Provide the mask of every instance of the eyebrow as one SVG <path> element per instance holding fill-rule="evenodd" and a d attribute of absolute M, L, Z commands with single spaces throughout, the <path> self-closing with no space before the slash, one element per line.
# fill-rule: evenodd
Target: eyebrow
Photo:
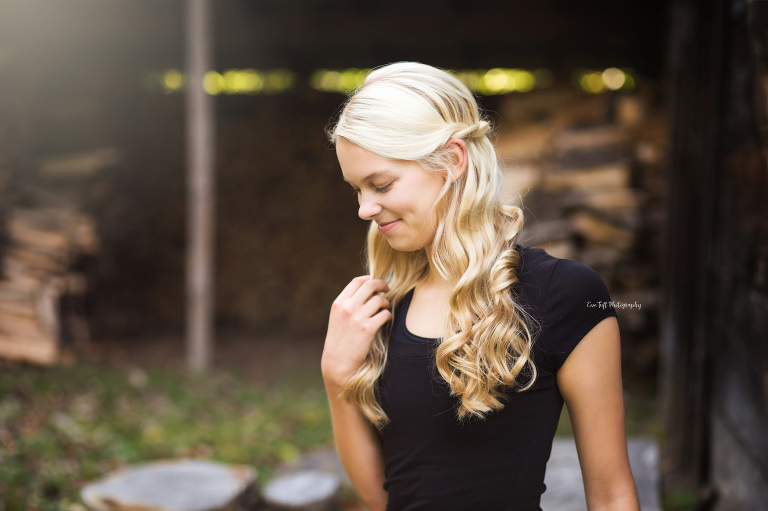
<path fill-rule="evenodd" d="M 383 175 L 391 174 L 391 171 L 387 170 L 379 170 L 381 171 L 376 171 L 370 174 L 363 179 L 362 184 L 366 184 L 369 183 L 379 177 Z M 351 185 L 353 185 L 352 183 L 345 178 L 344 177 L 344 181 L 345 181 Z"/>

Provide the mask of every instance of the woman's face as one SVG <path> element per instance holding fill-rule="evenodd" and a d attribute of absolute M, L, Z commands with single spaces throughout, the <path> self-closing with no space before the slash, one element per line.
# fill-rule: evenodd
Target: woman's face
<path fill-rule="evenodd" d="M 445 181 L 440 174 L 424 169 L 420 164 L 410 161 L 397 161 L 383 158 L 339 137 L 336 143 L 336 152 L 345 180 L 356 190 L 359 204 L 359 215 L 361 219 L 375 221 L 378 225 L 379 231 L 394 249 L 401 251 L 414 251 L 430 246 L 436 232 L 435 204 Z"/>

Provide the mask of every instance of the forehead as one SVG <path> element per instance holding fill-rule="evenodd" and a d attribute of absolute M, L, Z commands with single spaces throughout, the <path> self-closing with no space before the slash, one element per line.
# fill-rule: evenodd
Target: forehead
<path fill-rule="evenodd" d="M 366 150 L 359 146 L 339 137 L 336 144 L 336 152 L 345 180 L 352 183 L 366 181 L 377 177 L 383 174 L 396 172 L 403 164 L 380 156 Z"/>
<path fill-rule="evenodd" d="M 426 170 L 418 161 L 388 159 L 364 149 L 357 145 L 339 137 L 336 146 L 337 155 L 342 171 L 345 180 L 354 186 L 358 186 L 381 180 L 407 180 L 413 186 L 420 186 L 425 183 L 434 180 L 439 184 L 443 184 L 443 179 L 439 173 Z"/>
<path fill-rule="evenodd" d="M 389 160 L 365 149 L 360 146 L 349 141 L 339 136 L 336 143 L 336 154 L 341 164 L 354 164 L 363 162 L 380 161 L 385 162 Z"/>

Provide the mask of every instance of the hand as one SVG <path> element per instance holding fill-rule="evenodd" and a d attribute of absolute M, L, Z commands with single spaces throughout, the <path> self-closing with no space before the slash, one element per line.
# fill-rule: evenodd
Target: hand
<path fill-rule="evenodd" d="M 325 342 L 321 363 L 322 372 L 327 384 L 341 388 L 363 362 L 370 349 L 373 340 L 377 332 L 391 317 L 391 313 L 388 309 L 389 301 L 377 293 L 389 291 L 389 287 L 384 280 L 373 279 L 369 276 L 361 276 L 352 280 L 335 300 L 331 308 L 328 330 Z"/>

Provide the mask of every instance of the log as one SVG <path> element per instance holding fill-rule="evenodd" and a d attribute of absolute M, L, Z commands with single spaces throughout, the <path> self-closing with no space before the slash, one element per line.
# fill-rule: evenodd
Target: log
<path fill-rule="evenodd" d="M 628 188 L 622 188 L 598 190 L 590 189 L 578 189 L 567 195 L 565 199 L 565 206 L 588 206 L 595 209 L 605 211 L 637 211 L 646 194 L 644 192 Z"/>
<path fill-rule="evenodd" d="M 613 246 L 593 246 L 584 249 L 580 252 L 578 260 L 584 264 L 594 269 L 607 268 L 613 268 L 625 253 L 623 249 Z"/>
<path fill-rule="evenodd" d="M 80 218 L 74 232 L 74 240 L 77 251 L 82 254 L 91 255 L 98 252 L 100 245 L 99 239 L 94 222 L 89 218 Z"/>
<path fill-rule="evenodd" d="M 605 245 L 613 246 L 622 250 L 627 250 L 631 248 L 634 238 L 634 234 L 632 230 L 620 227 L 610 222 L 587 210 L 581 210 L 572 215 L 571 218 L 577 231 L 590 242 Z"/>
<path fill-rule="evenodd" d="M 578 233 L 572 220 L 567 218 L 565 219 L 554 220 L 535 223 L 531 226 L 526 226 L 521 233 L 520 238 L 531 245 L 540 245 L 548 242 L 563 241 L 572 242 L 573 235 Z"/>
<path fill-rule="evenodd" d="M 121 157 L 118 148 L 108 147 L 86 151 L 62 155 L 50 156 L 41 160 L 40 165 L 40 174 L 44 176 L 53 177 L 77 177 L 94 175 L 104 169 L 112 166 L 118 163 Z"/>
<path fill-rule="evenodd" d="M 512 131 L 499 136 L 495 143 L 498 154 L 501 159 L 513 162 L 536 160 L 540 159 L 547 155 L 553 134 L 552 128 L 540 125 L 531 125 L 519 130 Z"/>
<path fill-rule="evenodd" d="M 54 343 L 57 337 L 57 332 L 53 332 L 44 326 L 37 316 L 31 317 L 26 317 L 7 313 L 0 310 L 0 333 L 8 335 L 13 335 L 50 340 Z"/>
<path fill-rule="evenodd" d="M 131 466 L 82 487 L 81 498 L 88 508 L 94 511 L 199 511 L 226 511 L 236 509 L 251 509 L 254 504 L 256 472 L 252 467 L 241 465 L 227 465 L 215 461 L 191 460 L 161 461 Z"/>
<path fill-rule="evenodd" d="M 547 172 L 544 176 L 542 182 L 542 187 L 545 191 L 554 192 L 570 188 L 613 189 L 624 189 L 628 187 L 629 177 L 629 168 L 627 160 L 609 164 L 586 169 L 571 169 Z"/>
<path fill-rule="evenodd" d="M 47 282 L 38 295 L 37 304 L 37 316 L 38 322 L 43 330 L 59 338 L 60 334 L 60 314 L 59 301 L 63 291 L 64 281 L 61 279 L 52 279 Z"/>
<path fill-rule="evenodd" d="M 38 269 L 50 273 L 55 273 L 63 271 L 66 267 L 66 261 L 62 254 L 53 254 L 40 252 L 17 246 L 9 246 L 4 253 L 6 260 L 14 261 L 21 266 Z"/>
<path fill-rule="evenodd" d="M 567 205 L 565 201 L 568 195 L 566 191 L 548 192 L 539 187 L 530 191 L 526 196 L 523 202 L 526 223 L 531 223 L 537 221 L 546 221 L 562 219 Z"/>
<path fill-rule="evenodd" d="M 596 151 L 625 146 L 630 139 L 627 133 L 623 130 L 619 129 L 614 125 L 600 125 L 600 126 L 588 128 L 566 129 L 558 133 L 553 139 L 553 146 L 556 151 L 565 152 L 579 150 Z"/>
<path fill-rule="evenodd" d="M 57 207 L 16 209 L 12 211 L 9 226 L 22 244 L 27 243 L 33 247 L 48 246 L 59 244 L 63 245 L 59 252 L 66 253 L 74 252 L 90 254 L 97 252 L 99 243 L 93 219 L 85 215 L 79 213 L 72 207 Z"/>
<path fill-rule="evenodd" d="M 70 226 L 77 222 L 78 215 L 74 209 L 74 205 L 66 205 L 32 208 L 17 208 L 11 211 L 11 221 L 20 221 L 40 229 L 55 230 L 66 230 L 67 226 Z"/>
<path fill-rule="evenodd" d="M 666 149 L 658 143 L 646 140 L 640 140 L 635 144 L 634 153 L 634 158 L 641 164 L 649 166 L 661 164 L 663 162 L 663 158 L 666 153 Z"/>
<path fill-rule="evenodd" d="M 552 124 L 561 128 L 569 128 L 575 126 L 598 124 L 604 122 L 610 116 L 610 107 L 609 102 L 606 96 L 597 95 L 590 98 L 579 97 L 577 91 L 568 101 L 558 105 L 557 110 L 552 112 Z M 550 103 L 549 108 L 555 106 Z M 515 98 L 520 97 L 515 94 Z"/>
<path fill-rule="evenodd" d="M 2 274 L 8 281 L 18 283 L 25 283 L 38 285 L 51 273 L 43 269 L 28 266 L 20 261 L 8 258 L 3 258 L 0 263 L 2 266 Z"/>
<path fill-rule="evenodd" d="M 25 246 L 41 252 L 56 253 L 65 253 L 69 251 L 69 241 L 66 235 L 59 231 L 49 230 L 42 229 L 34 225 L 19 218 L 12 218 L 8 225 L 8 235 L 11 243 L 16 245 Z"/>
<path fill-rule="evenodd" d="M 34 300 L 6 300 L 0 299 L 0 315 L 4 314 L 21 317 L 30 318 L 35 318 L 37 315 L 37 309 Z"/>
<path fill-rule="evenodd" d="M 0 301 L 24 301 L 33 300 L 35 295 L 41 287 L 41 283 L 38 281 L 9 281 L 0 281 Z"/>
<path fill-rule="evenodd" d="M 638 94 L 631 95 L 621 95 L 616 100 L 616 119 L 619 124 L 626 126 L 636 126 L 642 124 L 646 117 L 646 113 L 649 109 L 647 105 Z"/>
<path fill-rule="evenodd" d="M 43 365 L 49 365 L 57 363 L 59 355 L 57 343 L 41 338 L 30 338 L 0 334 L 0 353 L 2 357 L 11 360 L 22 360 Z"/>
<path fill-rule="evenodd" d="M 263 494 L 263 499 L 269 511 L 331 511 L 336 509 L 340 484 L 338 477 L 331 473 L 316 471 L 303 471 L 292 474 L 277 477 L 265 486 Z"/>
<path fill-rule="evenodd" d="M 0 349 L 0 356 L 12 359 L 21 359 L 46 364 L 63 361 L 67 354 L 60 343 L 64 335 L 73 341 L 72 346 L 87 345 L 89 335 L 87 324 L 76 309 L 67 311 L 66 328 L 62 329 L 62 311 L 60 307 L 62 297 L 83 295 L 88 289 L 84 276 L 74 273 L 67 273 L 67 268 L 80 254 L 97 251 L 98 247 L 93 221 L 72 208 L 56 207 L 13 209 L 10 214 L 8 244 L 2 257 L 2 267 L 5 280 L 0 282 L 0 332 L 5 340 Z"/>
<path fill-rule="evenodd" d="M 576 250 L 571 240 L 562 240 L 556 241 L 545 241 L 537 244 L 529 243 L 529 245 L 538 248 L 544 249 L 551 255 L 558 258 L 574 259 L 576 255 Z"/>
<path fill-rule="evenodd" d="M 501 97 L 500 113 L 506 123 L 513 123 L 517 126 L 521 125 L 548 124 L 558 128 L 570 126 L 604 121 L 608 115 L 609 103 L 604 95 L 587 96 L 569 86 L 561 87 L 556 86 L 542 93 L 512 94 Z"/>

